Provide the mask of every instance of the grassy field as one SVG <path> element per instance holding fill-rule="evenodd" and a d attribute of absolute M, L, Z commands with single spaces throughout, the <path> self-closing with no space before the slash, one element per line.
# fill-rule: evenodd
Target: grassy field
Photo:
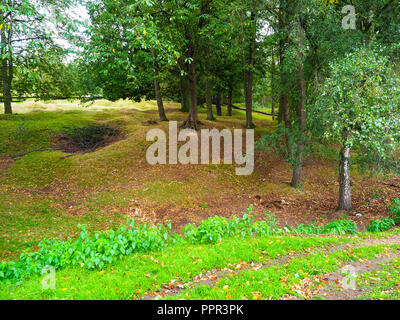
<path fill-rule="evenodd" d="M 151 144 L 145 140 L 146 132 L 155 126 L 167 130 L 168 122 L 149 126 L 148 120 L 157 120 L 156 102 L 98 101 L 85 107 L 74 101 L 55 101 L 43 102 L 28 101 L 13 105 L 14 115 L 0 115 L 0 261 L 16 260 L 24 250 L 36 250 L 40 239 L 75 239 L 79 233 L 78 225 L 83 224 L 91 231 L 118 228 L 127 216 L 142 224 L 154 225 L 171 221 L 173 230 L 178 232 L 189 223 L 197 223 L 213 216 L 230 217 L 243 214 L 250 205 L 254 206 L 255 220 L 264 220 L 267 212 L 275 214 L 280 226 L 315 222 L 324 223 L 347 217 L 356 222 L 361 231 L 370 220 L 388 215 L 387 206 L 399 194 L 395 188 L 382 186 L 381 179 L 365 177 L 353 171 L 354 212 L 345 217 L 335 214 L 337 185 L 336 180 L 336 164 L 325 158 L 323 150 L 305 167 L 305 180 L 302 189 L 290 189 L 290 167 L 281 159 L 267 151 L 257 151 L 255 172 L 249 177 L 235 176 L 233 165 L 165 166 L 149 166 L 145 160 L 146 149 Z M 0 299 L 149 299 L 157 297 L 172 299 L 215 299 L 322 298 L 337 297 L 341 289 L 331 285 L 330 275 L 335 275 L 343 264 L 353 264 L 365 259 L 365 265 L 386 255 L 391 258 L 378 269 L 369 271 L 361 267 L 362 276 L 357 279 L 361 292 L 347 292 L 351 297 L 378 298 L 398 297 L 398 282 L 397 231 L 384 234 L 337 237 L 318 236 L 304 237 L 289 235 L 248 237 L 243 240 L 227 238 L 215 244 L 194 244 L 182 243 L 159 252 L 137 253 L 125 257 L 101 270 L 89 270 L 76 266 L 57 271 L 57 287 L 55 291 L 41 291 L 41 276 L 35 276 L 16 282 L 0 284 Z M 66 127 L 79 127 L 91 124 L 106 124 L 119 129 L 121 134 L 113 143 L 89 153 L 68 154 L 52 148 Z M 234 117 L 218 117 L 217 122 L 205 121 L 205 110 L 200 109 L 200 118 L 205 128 L 241 128 L 245 125 L 244 112 L 234 110 Z M 276 127 L 276 123 L 267 117 L 255 113 L 256 138 Z M 178 110 L 179 104 L 166 102 L 168 119 L 182 122 L 187 116 Z M 387 274 L 394 274 L 394 279 L 387 279 Z M 360 212 L 364 213 L 361 219 L 355 215 Z M 366 243 L 359 247 L 360 238 Z M 389 181 L 395 177 L 383 177 Z"/>

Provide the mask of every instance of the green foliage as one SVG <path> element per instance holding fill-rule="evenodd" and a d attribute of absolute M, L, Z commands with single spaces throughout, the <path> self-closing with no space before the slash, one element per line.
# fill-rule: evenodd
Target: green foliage
<path fill-rule="evenodd" d="M 383 232 L 392 229 L 395 225 L 395 221 L 391 218 L 383 218 L 380 220 L 372 220 L 367 227 L 367 231 L 372 232 Z"/>
<path fill-rule="evenodd" d="M 197 227 L 192 224 L 187 225 L 183 230 L 183 238 L 192 243 L 216 243 L 221 241 L 225 237 L 233 237 L 238 236 L 243 237 L 255 234 L 261 236 L 266 236 L 276 234 L 284 234 L 283 230 L 278 228 L 276 218 L 271 215 L 267 216 L 266 220 L 253 222 L 253 217 L 249 215 L 253 209 L 251 205 L 247 212 L 241 218 L 235 217 L 229 219 L 222 217 L 213 217 L 205 220 Z"/>
<path fill-rule="evenodd" d="M 389 210 L 391 214 L 391 218 L 393 219 L 396 224 L 400 224 L 400 200 L 399 198 L 395 198 L 397 199 L 394 199 L 392 204 L 393 205 L 389 206 Z"/>
<path fill-rule="evenodd" d="M 289 229 L 291 233 L 300 234 L 305 234 L 309 235 L 318 234 L 337 234 L 342 235 L 349 234 L 353 234 L 353 235 L 357 233 L 357 225 L 353 221 L 349 220 L 342 219 L 342 220 L 333 221 L 324 226 L 313 223 L 309 225 L 299 224 L 291 230 Z"/>
<path fill-rule="evenodd" d="M 296 234 L 310 235 L 317 234 L 317 235 L 323 233 L 323 227 L 313 222 L 313 223 L 308 225 L 306 224 L 299 224 L 294 228 L 291 231 Z"/>
<path fill-rule="evenodd" d="M 4 262 L 0 263 L 0 280 L 9 279 L 19 279 L 28 275 L 40 273 L 44 266 L 52 266 L 58 269 L 71 265 L 79 265 L 88 269 L 103 268 L 106 264 L 110 264 L 123 257 L 132 253 L 137 252 L 157 251 L 173 243 L 177 240 L 176 234 L 171 234 L 171 225 L 150 227 L 145 225 L 135 227 L 134 222 L 128 219 L 127 224 L 122 226 L 117 230 L 108 230 L 104 232 L 96 232 L 92 234 L 87 231 L 86 227 L 82 226 L 80 236 L 75 240 L 60 241 L 56 239 L 52 240 L 44 240 L 39 243 L 39 251 L 35 252 L 26 251 L 21 254 L 18 262 Z"/>
<path fill-rule="evenodd" d="M 328 223 L 323 229 L 323 233 L 333 233 L 341 235 L 348 234 L 353 234 L 353 235 L 357 233 L 357 226 L 355 222 L 351 220 L 346 220 L 342 219 L 344 220 L 339 220 Z"/>
<path fill-rule="evenodd" d="M 35 252 L 24 251 L 17 262 L 11 261 L 0 263 L 0 280 L 16 280 L 34 274 L 39 274 L 44 267 L 50 265 L 58 269 L 76 265 L 90 270 L 102 268 L 126 256 L 136 252 L 146 252 L 159 251 L 166 247 L 180 243 L 184 245 L 189 243 L 194 244 L 214 244 L 220 242 L 224 239 L 231 237 L 268 236 L 290 234 L 317 235 L 322 234 L 355 235 L 357 231 L 357 226 L 353 221 L 344 219 L 331 222 L 324 226 L 313 223 L 309 225 L 300 224 L 292 229 L 288 227 L 279 229 L 276 218 L 272 215 L 267 215 L 265 220 L 254 222 L 250 212 L 254 209 L 250 206 L 246 213 L 241 218 L 235 217 L 229 219 L 222 217 L 213 217 L 205 220 L 197 226 L 190 224 L 184 228 L 181 235 L 171 232 L 171 225 L 164 226 L 160 225 L 152 227 L 146 225 L 136 226 L 129 218 L 126 224 L 115 230 L 109 230 L 102 232 L 89 233 L 86 228 L 82 225 L 80 236 L 75 240 L 61 241 L 57 239 L 53 240 L 44 240 L 39 243 L 39 250 Z M 388 230 L 395 225 L 393 218 L 386 218 L 371 222 L 368 231 L 378 232 Z M 399 209 L 399 202 L 395 200 L 393 208 Z"/>
<path fill-rule="evenodd" d="M 110 126 L 106 124 L 103 125 L 99 124 L 95 124 L 82 127 L 72 127 L 64 128 L 63 137 L 69 140 L 75 146 L 80 149 L 91 149 L 96 147 L 103 143 L 110 137 L 117 136 L 119 132 L 119 130 Z"/>
<path fill-rule="evenodd" d="M 400 141 L 400 115 L 398 107 L 400 103 L 400 95 L 399 86 L 400 80 L 398 72 L 394 69 L 390 60 L 381 48 L 367 50 L 363 48 L 350 53 L 331 64 L 331 74 L 322 87 L 319 97 L 314 106 L 310 106 L 310 115 L 317 118 L 323 123 L 324 131 L 324 137 L 330 142 L 340 143 L 344 147 L 352 148 L 358 152 L 354 158 L 359 163 L 364 166 L 368 165 L 387 168 L 391 164 L 398 168 L 398 162 L 395 153 Z"/>

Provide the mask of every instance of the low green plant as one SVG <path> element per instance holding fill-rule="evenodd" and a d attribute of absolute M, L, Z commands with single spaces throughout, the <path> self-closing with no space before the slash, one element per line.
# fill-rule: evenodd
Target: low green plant
<path fill-rule="evenodd" d="M 341 220 L 333 221 L 324 226 L 323 229 L 322 233 L 333 233 L 341 235 L 348 234 L 356 235 L 357 231 L 357 226 L 355 222 L 351 220 L 347 220 L 343 219 Z"/>
<path fill-rule="evenodd" d="M 306 224 L 299 224 L 294 228 L 290 231 L 293 233 L 298 234 L 313 235 L 318 234 L 322 234 L 323 232 L 323 226 L 317 224 L 313 222 L 313 223 L 308 225 Z"/>
<path fill-rule="evenodd" d="M 198 226 L 191 224 L 187 225 L 183 230 L 183 238 L 192 243 L 216 243 L 221 241 L 225 237 L 239 236 L 243 237 L 253 235 L 263 236 L 283 234 L 283 230 L 277 227 L 277 222 L 275 216 L 271 215 L 266 215 L 266 220 L 254 222 L 252 216 L 250 215 L 253 210 L 253 206 L 250 206 L 245 214 L 240 218 L 234 216 L 231 220 L 223 217 L 212 217 L 204 221 Z"/>
<path fill-rule="evenodd" d="M 110 264 L 123 257 L 132 253 L 137 252 L 157 251 L 177 241 L 178 237 L 175 233 L 171 233 L 171 225 L 163 226 L 160 225 L 152 227 L 145 225 L 135 227 L 134 222 L 128 219 L 127 224 L 122 226 L 117 230 L 108 230 L 104 232 L 89 233 L 85 227 L 81 226 L 81 232 L 79 237 L 75 240 L 61 241 L 57 239 L 40 241 L 38 252 L 29 252 L 28 250 L 21 254 L 18 262 L 0 262 L 0 280 L 9 279 L 19 279 L 28 275 L 40 273 L 44 266 L 52 266 L 58 269 L 63 268 L 69 265 L 80 265 L 89 269 L 93 269 L 102 268 L 105 264 Z"/>
<path fill-rule="evenodd" d="M 380 220 L 372 220 L 367 227 L 367 231 L 372 232 L 383 232 L 391 229 L 395 226 L 395 222 L 392 218 L 388 217 L 390 218 L 383 218 Z"/>
<path fill-rule="evenodd" d="M 394 221 L 396 224 L 400 224 L 400 200 L 399 198 L 395 198 L 397 199 L 394 199 L 392 204 L 393 205 L 389 206 L 389 210 L 391 214 L 390 216 Z"/>

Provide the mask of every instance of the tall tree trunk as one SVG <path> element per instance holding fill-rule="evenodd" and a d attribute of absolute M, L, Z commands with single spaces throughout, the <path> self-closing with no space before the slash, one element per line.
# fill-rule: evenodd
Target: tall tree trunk
<path fill-rule="evenodd" d="M 181 112 L 188 112 L 190 103 L 189 100 L 189 89 L 188 72 L 187 68 L 186 68 L 182 58 L 178 58 L 178 62 L 180 74 L 180 83 L 181 103 Z"/>
<path fill-rule="evenodd" d="M 243 38 L 242 45 L 243 74 L 244 82 L 244 90 L 246 110 L 246 128 L 249 129 L 255 128 L 252 117 L 253 100 L 252 97 L 253 79 L 255 59 L 256 33 L 256 20 L 257 0 L 252 0 L 251 18 L 251 33 L 249 38 L 248 47 L 248 54 L 246 51 L 245 34 L 244 27 L 242 27 Z M 243 26 L 243 20 L 242 23 Z"/>
<path fill-rule="evenodd" d="M 271 97 L 271 106 L 272 120 L 275 120 L 275 97 L 273 94 Z"/>
<path fill-rule="evenodd" d="M 298 78 L 299 100 L 297 113 L 298 119 L 298 126 L 299 134 L 297 144 L 296 161 L 291 184 L 292 187 L 298 187 L 301 185 L 302 171 L 304 163 L 304 150 L 305 144 L 306 122 L 306 114 L 305 110 L 306 100 L 306 94 L 305 79 L 303 61 L 303 32 L 300 19 L 299 20 L 299 59 L 298 74 Z"/>
<path fill-rule="evenodd" d="M 192 59 L 192 60 L 189 66 L 189 72 L 188 76 L 189 80 L 190 96 L 190 107 L 189 112 L 188 119 L 184 122 L 183 127 L 197 130 L 197 123 L 198 119 L 197 114 L 197 88 L 196 65 L 196 50 L 193 48 L 189 48 L 189 55 Z"/>
<path fill-rule="evenodd" d="M 276 99 L 275 92 L 275 63 L 274 50 L 272 50 L 271 55 L 271 106 L 272 120 L 275 120 L 275 97 Z"/>
<path fill-rule="evenodd" d="M 211 88 L 210 88 L 211 86 L 209 77 L 207 75 L 206 80 L 206 89 L 205 87 L 206 102 L 207 116 L 206 120 L 213 121 L 215 121 L 215 118 L 213 114 L 212 105 Z"/>
<path fill-rule="evenodd" d="M 284 66 L 285 62 L 284 57 L 285 45 L 288 38 L 281 37 L 279 41 L 279 53 L 280 75 L 280 95 L 279 110 L 278 121 L 282 122 L 283 120 L 286 131 L 285 137 L 289 158 L 293 153 L 293 147 L 291 143 L 289 143 L 289 137 L 288 135 L 292 126 L 290 119 L 291 117 L 290 112 L 289 99 L 287 91 L 287 77 Z M 279 29 L 283 31 L 285 28 L 285 16 L 283 16 L 286 10 L 287 0 L 280 0 L 280 8 L 281 14 L 279 18 Z"/>
<path fill-rule="evenodd" d="M 351 149 L 347 146 L 348 134 L 346 131 L 343 135 L 343 145 L 340 152 L 339 175 L 339 203 L 338 210 L 343 210 L 348 211 L 352 209 L 351 198 L 351 190 L 350 167 L 350 155 Z"/>
<path fill-rule="evenodd" d="M 180 85 L 181 103 L 181 107 L 180 111 L 183 112 L 188 112 L 189 110 L 189 98 L 188 81 L 186 76 L 182 75 L 180 75 Z"/>
<path fill-rule="evenodd" d="M 4 104 L 4 114 L 11 114 L 12 110 L 11 101 L 12 103 L 11 89 L 13 74 L 12 54 L 10 57 L 2 59 L 2 73 L 1 71 L 2 79 L 3 94 Z M 1 52 L 2 56 L 6 51 L 7 42 L 4 27 L 0 33 L 2 46 Z"/>
<path fill-rule="evenodd" d="M 157 60 L 157 56 L 156 56 L 153 51 L 153 57 L 154 77 L 154 81 L 155 93 L 157 102 L 158 110 L 160 121 L 168 121 L 165 112 L 162 99 L 160 86 L 158 78 L 159 78 L 159 68 Z"/>
<path fill-rule="evenodd" d="M 206 75 L 205 92 L 206 104 L 207 112 L 207 116 L 206 120 L 212 121 L 216 121 L 215 120 L 213 113 L 212 107 L 211 86 L 210 72 L 209 61 L 209 48 L 207 45 L 205 50 L 206 52 L 205 71 Z"/>
<path fill-rule="evenodd" d="M 305 136 L 306 124 L 306 115 L 305 110 L 306 98 L 306 94 L 304 74 L 304 69 L 301 61 L 298 72 L 299 80 L 298 78 L 299 93 L 298 116 L 299 137 L 298 138 L 297 145 L 296 162 L 291 183 L 292 187 L 296 187 L 300 186 L 301 182 L 302 173 L 304 157 Z"/>
<path fill-rule="evenodd" d="M 222 110 L 221 106 L 222 94 L 220 93 L 218 93 L 216 99 L 216 112 L 218 116 L 222 116 Z"/>
<path fill-rule="evenodd" d="M 230 87 L 228 93 L 228 101 L 227 112 L 227 116 L 232 116 L 232 107 L 233 95 L 233 91 L 232 87 Z"/>

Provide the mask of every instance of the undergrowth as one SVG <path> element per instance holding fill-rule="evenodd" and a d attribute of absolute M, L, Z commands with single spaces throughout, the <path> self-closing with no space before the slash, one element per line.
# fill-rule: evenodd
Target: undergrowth
<path fill-rule="evenodd" d="M 194 244 L 200 244 L 204 243 L 211 244 L 221 242 L 224 238 L 231 237 L 262 236 L 289 234 L 305 234 L 309 235 L 328 234 L 357 234 L 357 226 L 353 221 L 344 219 L 331 222 L 325 225 L 312 224 L 308 225 L 300 224 L 293 228 L 287 227 L 279 228 L 275 216 L 267 215 L 264 221 L 253 221 L 251 214 L 253 209 L 251 205 L 246 213 L 240 218 L 236 217 L 229 219 L 221 217 L 213 217 L 203 221 L 197 226 L 190 224 L 184 228 L 182 234 L 171 232 L 171 224 L 154 226 L 140 225 L 136 227 L 133 220 L 127 218 L 127 223 L 116 230 L 108 230 L 104 232 L 89 233 L 85 226 L 81 226 L 80 236 L 74 240 L 61 241 L 57 239 L 49 240 L 44 240 L 39 243 L 39 250 L 35 252 L 24 251 L 17 262 L 11 261 L 0 263 L 0 280 L 13 280 L 20 279 L 29 275 L 40 273 L 45 266 L 52 266 L 57 269 L 63 268 L 70 265 L 79 265 L 88 269 L 98 269 L 127 255 L 137 252 L 157 251 L 180 242 L 186 242 Z M 391 221 L 383 219 L 373 224 L 369 231 L 382 231 L 388 226 L 392 226 Z M 396 211 L 398 202 L 394 201 L 393 205 Z"/>

